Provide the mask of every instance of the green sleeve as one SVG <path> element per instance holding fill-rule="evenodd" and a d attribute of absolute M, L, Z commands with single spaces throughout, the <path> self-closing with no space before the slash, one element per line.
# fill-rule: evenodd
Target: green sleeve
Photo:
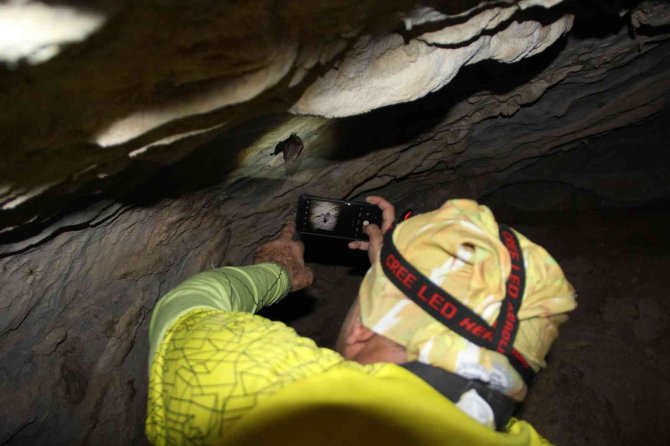
<path fill-rule="evenodd" d="M 149 328 L 150 356 L 151 360 L 166 330 L 182 315 L 196 308 L 211 308 L 234 312 L 246 312 L 253 313 L 266 306 L 276 302 L 288 294 L 290 287 L 290 279 L 285 269 L 274 263 L 264 263 L 255 265 L 240 267 L 225 267 L 200 273 L 184 281 L 161 298 L 153 310 Z"/>

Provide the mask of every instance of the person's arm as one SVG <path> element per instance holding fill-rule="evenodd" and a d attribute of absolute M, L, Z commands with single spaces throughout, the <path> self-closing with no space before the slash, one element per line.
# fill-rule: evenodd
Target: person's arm
<path fill-rule="evenodd" d="M 263 245 L 257 251 L 254 261 L 255 265 L 240 267 L 226 267 L 198 274 L 183 282 L 160 299 L 153 311 L 149 329 L 150 351 L 150 361 L 167 330 L 178 318 L 194 309 L 201 308 L 210 308 L 233 312 L 254 312 L 281 299 L 291 291 L 299 290 L 311 284 L 313 277 L 311 270 L 305 266 L 303 257 L 304 247 L 301 242 L 292 240 L 295 230 L 294 223 L 288 223 L 279 238 Z"/>
<path fill-rule="evenodd" d="M 243 267 L 226 267 L 200 273 L 184 281 L 161 298 L 153 310 L 149 330 L 150 354 L 151 358 L 168 328 L 182 315 L 196 308 L 209 308 L 229 311 L 254 313 L 264 307 L 273 304 L 287 295 L 290 289 L 290 281 L 287 271 L 277 263 L 264 263 Z"/>

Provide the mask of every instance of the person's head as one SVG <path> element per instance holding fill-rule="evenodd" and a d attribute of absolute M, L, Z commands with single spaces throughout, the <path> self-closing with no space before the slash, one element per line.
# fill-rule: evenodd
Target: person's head
<path fill-rule="evenodd" d="M 525 383 L 504 355 L 471 343 L 435 319 L 408 298 L 386 278 L 381 262 L 376 261 L 366 275 L 357 298 L 345 320 L 336 346 L 344 357 L 361 363 L 421 361 L 463 376 L 488 382 L 492 387 L 518 400 L 523 399 L 527 389 Z M 453 296 L 481 317 L 491 326 L 497 318 L 506 289 L 506 281 L 511 270 L 510 254 L 499 237 L 499 227 L 489 209 L 470 200 L 451 200 L 435 211 L 418 215 L 398 225 L 393 232 L 393 242 L 402 256 L 433 283 Z M 526 269 L 526 285 L 518 314 L 519 324 L 514 347 L 534 370 L 538 371 L 545 366 L 544 358 L 558 332 L 558 326 L 567 319 L 566 313 L 576 308 L 574 290 L 553 258 L 541 247 L 516 232 Z"/>
<path fill-rule="evenodd" d="M 399 364 L 407 361 L 407 352 L 404 346 L 398 344 L 383 336 L 376 333 L 362 323 L 360 311 L 360 304 L 358 296 L 350 308 L 341 328 L 336 345 L 336 350 L 342 354 L 345 358 L 351 360 L 364 364 L 369 364 L 377 362 L 387 362 Z"/>

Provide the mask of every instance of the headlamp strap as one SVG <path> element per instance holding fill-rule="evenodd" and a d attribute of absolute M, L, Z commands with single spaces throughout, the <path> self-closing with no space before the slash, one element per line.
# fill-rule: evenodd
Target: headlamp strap
<path fill-rule="evenodd" d="M 513 346 L 518 327 L 518 313 L 525 288 L 525 269 L 522 251 L 517 237 L 512 229 L 504 225 L 499 225 L 499 235 L 510 256 L 511 262 L 511 271 L 506 283 L 506 294 L 502 302 L 499 315 L 493 327 L 489 326 L 487 322 L 480 316 L 422 274 L 400 254 L 393 242 L 391 229 L 385 235 L 381 255 L 382 268 L 388 279 L 412 301 L 437 320 L 462 337 L 481 347 L 504 354 L 528 385 L 535 374 L 525 359 Z"/>

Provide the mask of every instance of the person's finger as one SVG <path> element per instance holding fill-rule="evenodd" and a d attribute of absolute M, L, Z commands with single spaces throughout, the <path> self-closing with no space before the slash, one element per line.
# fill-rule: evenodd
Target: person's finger
<path fill-rule="evenodd" d="M 362 241 L 351 241 L 353 242 L 349 242 L 348 247 L 351 249 L 355 249 L 362 250 L 366 251 L 368 248 L 368 242 Z"/>
<path fill-rule="evenodd" d="M 292 241 L 292 245 L 297 252 L 300 258 L 304 257 L 305 246 L 303 242 L 302 241 L 294 240 L 296 241 Z"/>
<path fill-rule="evenodd" d="M 395 220 L 395 209 L 393 205 L 387 200 L 380 196 L 369 196 L 365 198 L 368 203 L 373 204 L 377 206 L 382 210 L 383 221 L 381 229 L 384 234 L 393 224 Z"/>
<path fill-rule="evenodd" d="M 314 274 L 312 269 L 306 266 L 305 271 L 305 287 L 309 286 L 313 283 L 314 279 Z"/>
<path fill-rule="evenodd" d="M 292 291 L 296 291 L 307 287 L 312 284 L 314 279 L 314 275 L 312 269 L 308 267 L 306 267 L 301 270 L 299 275 L 294 280 L 292 288 Z"/>
<path fill-rule="evenodd" d="M 363 232 L 371 239 L 374 237 L 378 236 L 382 236 L 382 234 L 381 230 L 379 226 L 373 223 L 366 225 L 363 228 Z"/>
<path fill-rule="evenodd" d="M 281 232 L 279 239 L 290 240 L 292 240 L 295 234 L 296 230 L 296 224 L 294 220 L 287 220 L 287 221 Z"/>
<path fill-rule="evenodd" d="M 364 227 L 363 230 L 368 236 L 369 238 L 369 242 L 367 243 L 372 243 L 378 240 L 381 242 L 382 238 L 383 240 L 383 235 L 381 229 L 375 224 L 369 224 Z"/>
<path fill-rule="evenodd" d="M 371 224 L 364 228 L 364 230 L 369 237 L 368 253 L 371 264 L 375 262 L 379 255 L 383 241 L 383 235 L 381 229 L 377 225 Z"/>

